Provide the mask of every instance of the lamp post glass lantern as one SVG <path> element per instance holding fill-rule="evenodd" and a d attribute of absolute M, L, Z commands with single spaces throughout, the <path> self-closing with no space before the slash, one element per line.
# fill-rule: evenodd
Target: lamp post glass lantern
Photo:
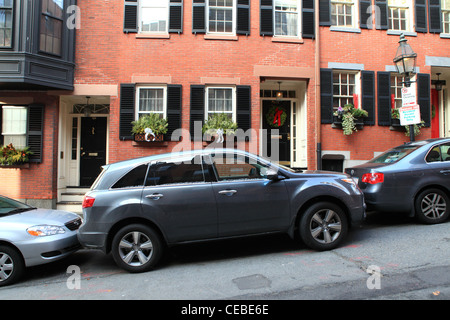
<path fill-rule="evenodd" d="M 411 47 L 408 43 L 403 33 L 400 35 L 399 46 L 396 53 L 396 55 L 393 60 L 396 66 L 398 73 L 405 77 L 404 86 L 409 88 L 412 82 L 410 78 L 415 72 L 416 66 L 416 62 L 417 54 L 413 51 Z M 410 140 L 413 141 L 415 140 L 414 129 L 414 125 L 409 125 L 410 136 Z"/>

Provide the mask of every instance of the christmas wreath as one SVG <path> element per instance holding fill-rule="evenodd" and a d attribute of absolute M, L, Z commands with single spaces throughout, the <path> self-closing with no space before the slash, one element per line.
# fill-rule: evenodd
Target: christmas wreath
<path fill-rule="evenodd" d="M 271 127 L 278 128 L 284 125 L 285 122 L 287 118 L 287 114 L 285 110 L 281 107 L 276 105 L 273 105 L 268 111 L 265 116 L 267 122 Z"/>

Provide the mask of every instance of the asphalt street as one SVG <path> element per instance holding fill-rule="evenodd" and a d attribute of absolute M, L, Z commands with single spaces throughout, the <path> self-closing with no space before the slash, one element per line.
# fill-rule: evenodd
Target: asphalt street
<path fill-rule="evenodd" d="M 352 229 L 347 240 L 340 248 L 326 252 L 313 251 L 283 235 L 276 235 L 180 246 L 171 248 L 161 265 L 155 271 L 139 274 L 131 274 L 117 268 L 111 256 L 95 250 L 81 250 L 64 260 L 47 265 L 29 268 L 23 280 L 11 286 L 0 288 L 0 300 L 18 299 L 35 300 L 206 300 L 214 301 L 225 300 L 255 301 L 292 300 L 360 300 L 372 299 L 379 300 L 450 300 L 450 221 L 437 225 L 422 225 L 404 216 L 372 213 L 361 227 Z"/>

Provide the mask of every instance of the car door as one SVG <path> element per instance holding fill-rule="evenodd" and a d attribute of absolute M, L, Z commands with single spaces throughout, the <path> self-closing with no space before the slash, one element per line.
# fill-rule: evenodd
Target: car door
<path fill-rule="evenodd" d="M 450 176 L 450 143 L 447 143 L 435 146 L 428 152 L 425 160 L 427 164 L 427 169 L 425 174 L 433 177 L 433 182 L 439 184 L 443 186 L 447 186 Z"/>
<path fill-rule="evenodd" d="M 286 230 L 289 224 L 289 206 L 288 195 L 284 181 L 273 181 L 268 179 L 266 173 L 269 168 L 267 164 L 260 162 L 255 158 L 239 155 L 235 153 L 212 153 L 211 158 L 211 163 L 218 180 L 212 183 L 212 188 L 217 201 L 218 221 L 218 232 L 220 237 L 243 235 L 256 233 Z"/>
<path fill-rule="evenodd" d="M 204 165 L 201 156 L 193 156 L 174 159 L 164 159 L 151 164 L 143 191 L 142 204 L 144 215 L 156 215 L 155 219 L 163 230 L 169 242 L 175 242 L 213 238 L 217 237 L 217 216 L 216 203 L 211 184 L 205 181 Z"/>

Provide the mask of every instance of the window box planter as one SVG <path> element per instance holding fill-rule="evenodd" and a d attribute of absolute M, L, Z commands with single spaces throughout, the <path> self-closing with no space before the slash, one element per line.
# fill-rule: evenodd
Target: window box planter
<path fill-rule="evenodd" d="M 337 116 L 333 116 L 332 128 L 337 128 L 341 129 L 342 127 L 342 119 Z M 364 117 L 355 117 L 355 119 L 354 123 L 356 126 L 358 130 L 359 130 L 363 129 L 364 125 L 364 120 L 363 122 Z"/>
<path fill-rule="evenodd" d="M 164 136 L 163 134 L 155 135 L 156 136 L 150 135 L 149 134 L 146 141 L 145 134 L 134 134 L 134 141 L 137 142 L 144 142 L 148 143 L 157 142 L 163 142 L 164 140 Z"/>
<path fill-rule="evenodd" d="M 24 163 L 22 164 L 14 164 L 10 165 L 4 164 L 0 164 L 0 170 L 1 168 L 10 169 L 26 169 L 30 168 L 30 163 Z"/>

